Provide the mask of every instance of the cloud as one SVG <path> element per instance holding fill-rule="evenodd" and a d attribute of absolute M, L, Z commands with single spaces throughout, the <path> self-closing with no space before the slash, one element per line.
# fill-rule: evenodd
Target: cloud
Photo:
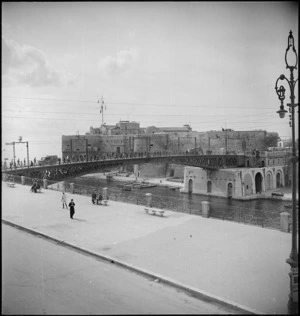
<path fill-rule="evenodd" d="M 119 52 L 114 56 L 107 56 L 101 60 L 99 61 L 98 65 L 100 69 L 100 70 L 104 71 L 109 74 L 118 74 L 123 73 L 133 68 L 137 59 L 138 55 L 138 51 L 135 49 L 130 49 L 128 50 L 123 50 Z"/>
<path fill-rule="evenodd" d="M 25 84 L 29 86 L 47 86 L 51 85 L 58 86 L 70 81 L 73 81 L 69 74 L 62 72 L 50 67 L 47 62 L 45 55 L 39 50 L 31 46 L 25 45 L 21 45 L 13 40 L 8 40 L 2 37 L 2 76 L 4 84 L 9 85 Z"/>

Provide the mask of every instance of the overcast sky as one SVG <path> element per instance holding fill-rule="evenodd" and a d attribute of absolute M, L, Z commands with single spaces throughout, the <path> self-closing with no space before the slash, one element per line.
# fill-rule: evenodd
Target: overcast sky
<path fill-rule="evenodd" d="M 282 73 L 289 77 L 285 64 L 285 53 L 289 31 L 293 31 L 298 54 L 298 2 L 185 2 L 30 2 L 2 3 L 2 158 L 12 158 L 12 147 L 4 143 L 18 141 L 19 136 L 29 143 L 30 159 L 50 154 L 61 155 L 61 135 L 86 134 L 91 126 L 100 127 L 102 120 L 99 101 L 103 95 L 106 106 L 103 119 L 106 124 L 114 124 L 121 120 L 138 121 L 143 126 L 182 126 L 189 123 L 194 131 L 219 130 L 226 127 L 237 131 L 259 129 L 277 133 L 284 138 L 292 136 L 288 118 L 281 120 L 276 112 L 280 104 L 274 88 L 276 80 Z M 26 157 L 26 146 L 19 144 L 16 148 L 16 157 L 22 159 Z M 290 102 L 288 86 L 285 103 Z"/>

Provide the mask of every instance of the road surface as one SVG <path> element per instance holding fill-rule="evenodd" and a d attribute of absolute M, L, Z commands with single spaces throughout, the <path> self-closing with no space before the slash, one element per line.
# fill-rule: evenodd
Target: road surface
<path fill-rule="evenodd" d="M 55 243 L 6 225 L 2 223 L 2 314 L 85 314 L 218 314 L 228 314 L 234 312 L 216 305 L 205 302 L 193 297 L 182 291 L 129 271 L 100 260 L 77 252 Z"/>

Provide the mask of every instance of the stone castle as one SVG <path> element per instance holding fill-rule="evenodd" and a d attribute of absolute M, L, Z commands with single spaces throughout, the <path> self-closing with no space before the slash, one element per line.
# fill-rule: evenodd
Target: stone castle
<path fill-rule="evenodd" d="M 185 152 L 195 149 L 201 154 L 221 154 L 230 153 L 234 154 L 245 153 L 250 153 L 254 150 L 262 151 L 267 149 L 266 140 L 270 133 L 263 131 L 234 131 L 229 129 L 218 131 L 199 132 L 195 131 L 188 125 L 181 127 L 157 127 L 153 126 L 141 128 L 139 122 L 121 121 L 115 125 L 109 125 L 103 124 L 98 128 L 90 127 L 90 131 L 84 135 L 62 135 L 62 158 L 68 157 L 74 161 L 96 160 L 104 156 L 117 157 L 123 154 L 129 154 L 133 152 Z"/>
<path fill-rule="evenodd" d="M 219 131 L 196 132 L 188 124 L 181 127 L 157 127 L 153 126 L 142 128 L 138 122 L 121 121 L 115 125 L 102 124 L 99 128 L 90 127 L 90 131 L 84 135 L 62 135 L 62 157 L 74 161 L 88 161 L 104 158 L 122 157 L 134 152 L 149 153 L 161 152 L 180 153 L 193 151 L 199 154 L 234 154 L 247 155 L 246 168 L 222 169 L 212 171 L 194 167 L 164 164 L 147 163 L 133 166 L 127 170 L 133 172 L 139 177 L 176 177 L 182 179 L 184 186 L 181 192 L 188 193 L 202 194 L 241 199 L 255 198 L 266 191 L 290 185 L 291 181 L 291 167 L 289 163 L 290 153 L 283 148 L 277 148 L 278 134 L 264 131 L 234 131 L 230 129 L 223 129 Z M 259 167 L 252 167 L 255 159 L 259 159 Z"/>

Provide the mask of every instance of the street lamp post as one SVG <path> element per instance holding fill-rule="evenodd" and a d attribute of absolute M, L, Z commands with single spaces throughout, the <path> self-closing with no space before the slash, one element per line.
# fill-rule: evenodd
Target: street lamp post
<path fill-rule="evenodd" d="M 277 79 L 275 87 L 276 92 L 281 103 L 280 108 L 277 112 L 282 119 L 287 112 L 284 108 L 283 102 L 285 98 L 285 93 L 286 89 L 282 85 L 278 88 L 278 81 L 283 80 L 287 81 L 290 91 L 290 95 L 291 103 L 286 104 L 288 105 L 290 114 L 290 121 L 289 123 L 292 129 L 292 156 L 291 160 L 292 164 L 292 244 L 290 256 L 286 261 L 291 267 L 291 272 L 289 273 L 290 279 L 290 290 L 288 306 L 288 314 L 298 314 L 298 262 L 297 239 L 297 225 L 296 202 L 296 170 L 298 161 L 298 157 L 296 156 L 295 139 L 295 107 L 299 106 L 295 102 L 295 86 L 298 79 L 295 81 L 293 72 L 297 67 L 298 59 L 294 44 L 294 39 L 291 30 L 288 39 L 288 46 L 286 50 L 285 57 L 286 66 L 290 71 L 290 81 L 283 74 Z M 296 58 L 293 65 L 289 64 L 287 56 L 290 49 L 291 48 Z"/>

